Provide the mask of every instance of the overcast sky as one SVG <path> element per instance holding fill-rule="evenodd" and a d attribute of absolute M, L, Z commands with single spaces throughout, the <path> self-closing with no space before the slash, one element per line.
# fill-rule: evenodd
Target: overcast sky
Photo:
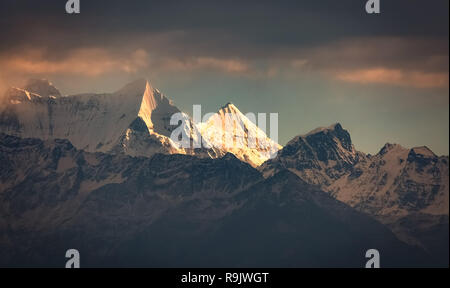
<path fill-rule="evenodd" d="M 365 0 L 225 1 L 155 1 L 81 0 L 81 14 L 71 15 L 65 13 L 65 0 L 1 0 L 0 8 L 0 91 L 31 77 L 48 78 L 65 94 L 114 91 L 130 81 L 144 77 L 175 102 L 180 109 L 192 114 L 192 104 L 202 104 L 204 113 L 214 111 L 227 102 L 232 102 L 243 112 L 279 112 L 279 142 L 284 144 L 296 135 L 305 133 L 319 126 L 328 126 L 338 121 L 349 131 L 357 150 L 375 154 L 386 142 L 397 143 L 409 147 L 426 145 L 438 154 L 449 154 L 449 36 L 449 0 L 381 0 L 381 15 L 368 15 L 365 11 Z"/>

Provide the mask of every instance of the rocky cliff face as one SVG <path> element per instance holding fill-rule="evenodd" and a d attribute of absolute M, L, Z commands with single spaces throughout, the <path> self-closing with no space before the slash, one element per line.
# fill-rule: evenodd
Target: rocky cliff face
<path fill-rule="evenodd" d="M 364 254 L 367 249 L 375 247 L 384 252 L 383 266 L 424 266 L 433 264 L 425 252 L 408 246 L 397 240 L 391 232 L 382 225 L 330 196 L 316 187 L 308 184 L 286 169 L 266 179 L 255 169 L 230 154 L 218 159 L 201 158 L 185 155 L 170 155 L 156 154 L 150 158 L 94 153 L 77 150 L 66 140 L 22 139 L 0 133 L 0 158 L 2 162 L 0 177 L 0 249 L 2 266 L 63 266 L 65 250 L 76 247 L 81 253 L 83 266 L 105 266 L 188 267 L 196 266 L 221 267 L 362 267 L 366 261 Z"/>
<path fill-rule="evenodd" d="M 356 266 L 356 257 L 368 243 L 389 249 L 400 244 L 383 227 L 388 227 L 398 238 L 428 255 L 434 265 L 448 266 L 449 156 L 438 156 L 426 147 L 405 148 L 395 144 L 387 144 L 375 155 L 367 155 L 355 149 L 349 133 L 339 123 L 293 138 L 284 148 L 271 139 L 233 104 L 228 103 L 204 123 L 195 123 L 159 91 L 144 80 L 138 80 L 113 93 L 64 96 L 47 80 L 32 80 L 24 88 L 11 88 L 3 99 L 0 112 L 0 209 L 0 242 L 6 265 L 17 258 L 16 264 L 29 263 L 23 258 L 32 255 L 34 263 L 41 265 L 47 257 L 58 259 L 49 242 L 61 247 L 79 242 L 92 256 L 91 265 L 107 265 L 107 259 L 128 259 L 130 264 L 168 264 L 157 250 L 163 246 L 167 255 L 184 255 L 182 250 L 172 251 L 164 244 L 181 245 L 182 238 L 186 249 L 202 249 L 199 243 L 210 248 L 216 264 L 232 263 L 253 266 L 259 263 L 299 266 L 334 264 Z M 137 250 L 127 251 L 129 245 L 137 245 L 158 259 L 147 263 Z M 187 137 L 188 149 L 170 137 L 174 131 Z M 245 249 L 252 252 L 249 262 L 240 262 L 237 252 L 246 254 Z M 271 260 L 259 256 L 265 246 L 272 248 Z M 229 260 L 212 251 L 226 246 Z M 337 250 L 352 256 L 350 263 L 338 258 Z M 175 113 L 181 113 L 181 119 L 175 126 L 170 120 Z M 423 265 L 431 263 L 419 258 L 411 264 Z M 193 253 L 185 265 L 208 262 L 194 262 Z M 374 234 L 374 230 L 388 239 L 386 243 Z M 290 251 L 304 260 L 288 258 Z M 385 225 L 365 219 L 364 213 Z M 32 247 L 38 247 L 43 251 L 29 254 Z M 275 246 L 285 238 L 284 248 Z M 323 239 L 336 239 L 335 245 Z M 336 255 L 331 262 L 327 253 Z M 89 243 L 102 253 L 96 253 Z M 232 125 L 226 126 L 228 116 Z M 359 217 L 364 224 L 355 222 Z M 203 233 L 210 235 L 202 240 Z M 313 253 L 321 256 L 315 260 Z"/>
<path fill-rule="evenodd" d="M 439 157 L 426 147 L 418 147 L 407 149 L 395 144 L 387 144 L 375 155 L 366 155 L 354 149 L 348 132 L 342 128 L 339 123 L 326 128 L 319 128 L 305 135 L 296 137 L 287 144 L 275 159 L 269 160 L 259 168 L 266 177 L 287 168 L 308 183 L 317 185 L 337 199 L 355 208 L 372 216 L 391 227 L 402 240 L 412 244 L 422 246 L 435 251 L 448 251 L 448 245 L 438 248 L 428 246 L 419 239 L 420 229 L 433 231 L 435 226 L 435 239 L 448 239 L 448 216 L 449 199 L 448 156 Z M 420 221 L 426 223 L 421 226 Z M 412 224 L 417 219 L 416 225 Z"/>
<path fill-rule="evenodd" d="M 351 141 L 350 134 L 339 124 L 335 124 L 329 127 L 318 128 L 305 135 L 298 136 L 291 140 L 279 153 L 276 158 L 268 161 L 259 168 L 266 175 L 270 175 L 276 171 L 282 169 L 289 169 L 301 178 L 309 183 L 325 187 L 329 185 L 350 171 L 354 165 L 360 161 L 365 160 L 366 156 L 362 153 L 356 151 Z"/>

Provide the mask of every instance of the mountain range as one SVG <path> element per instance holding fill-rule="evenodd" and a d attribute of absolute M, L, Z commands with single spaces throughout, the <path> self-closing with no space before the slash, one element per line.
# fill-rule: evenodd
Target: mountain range
<path fill-rule="evenodd" d="M 396 144 L 386 144 L 375 156 L 355 150 L 349 133 L 339 123 L 295 137 L 283 147 L 271 139 L 233 104 L 229 102 L 203 123 L 195 123 L 188 115 L 183 113 L 164 95 L 145 80 L 138 80 L 113 93 L 63 96 L 49 81 L 34 79 L 22 88 L 13 87 L 8 90 L 0 105 L 0 156 L 2 163 L 0 177 L 0 260 L 2 266 L 62 266 L 65 260 L 61 255 L 69 248 L 78 248 L 87 266 L 139 266 L 190 267 L 194 266 L 281 267 L 364 267 L 364 251 L 373 248 L 379 249 L 384 267 L 425 266 L 448 266 L 448 233 L 449 187 L 448 156 L 438 156 L 426 147 L 405 148 Z M 186 135 L 189 147 L 181 146 L 170 136 L 177 129 Z M 227 114 L 232 116 L 236 124 L 231 128 L 221 125 Z M 248 147 L 250 135 L 258 135 L 256 147 Z M 170 119 L 177 112 L 183 120 L 172 126 Z M 232 145 L 223 145 L 223 138 L 236 138 Z"/>
<path fill-rule="evenodd" d="M 415 147 L 411 149 L 407 149 L 397 144 L 386 144 L 375 156 L 356 151 L 349 134 L 340 124 L 335 124 L 329 127 L 318 128 L 305 135 L 297 136 L 286 145 L 275 158 L 264 163 L 259 169 L 266 177 L 280 171 L 287 169 L 308 183 L 316 185 L 337 199 L 373 217 L 390 228 L 400 239 L 410 244 L 419 246 L 439 256 L 448 254 L 449 174 L 448 166 L 449 156 L 438 156 L 426 147 Z"/>
<path fill-rule="evenodd" d="M 143 79 L 132 82 L 116 92 L 107 94 L 86 94 L 63 96 L 48 80 L 31 79 L 24 88 L 12 87 L 7 91 L 2 104 L 3 109 L 0 113 L 0 132 L 21 137 L 33 137 L 41 139 L 69 139 L 75 147 L 89 152 L 122 153 L 133 156 L 150 156 L 156 153 L 173 154 L 185 154 L 216 158 L 230 151 L 240 159 L 249 163 L 255 167 L 261 164 L 271 156 L 266 151 L 274 153 L 282 147 L 270 139 L 266 134 L 247 118 L 231 102 L 223 107 L 205 123 L 194 123 L 187 114 L 182 113 L 182 125 L 170 125 L 172 115 L 182 112 L 157 89 L 153 88 L 148 81 Z M 240 139 L 247 138 L 251 132 L 259 138 L 265 140 L 254 148 L 247 149 L 247 145 L 235 142 L 225 146 L 221 139 L 241 135 Z M 187 136 L 188 147 L 181 147 L 180 142 L 171 140 L 171 135 L 177 127 Z M 230 131 L 226 130 L 215 119 L 225 120 L 226 116 L 231 114 L 235 129 Z M 220 133 L 223 137 L 215 138 Z"/>

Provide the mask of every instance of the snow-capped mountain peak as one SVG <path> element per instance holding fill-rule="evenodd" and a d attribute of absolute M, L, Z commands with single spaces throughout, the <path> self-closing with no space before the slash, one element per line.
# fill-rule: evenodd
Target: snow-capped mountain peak
<path fill-rule="evenodd" d="M 139 80 L 134 83 L 132 83 L 130 88 L 136 85 L 139 87 L 145 87 L 142 94 L 142 98 L 138 113 L 138 115 L 146 124 L 149 130 L 162 135 L 169 137 L 174 127 L 170 127 L 170 118 L 173 114 L 181 112 L 178 108 L 172 104 L 172 102 L 156 89 L 146 80 Z"/>
<path fill-rule="evenodd" d="M 245 115 L 233 104 L 230 102 L 218 109 L 218 112 L 211 116 L 206 122 L 198 124 L 200 130 L 203 137 L 214 147 L 223 151 L 231 153 L 240 159 L 250 164 L 255 167 L 260 165 L 267 160 L 273 157 L 283 147 L 268 137 L 264 131 L 255 124 L 256 118 L 251 120 Z"/>
<path fill-rule="evenodd" d="M 239 109 L 231 102 L 228 102 L 218 110 L 219 114 L 220 112 L 225 113 L 233 113 L 241 115 L 243 115 Z"/>
<path fill-rule="evenodd" d="M 93 93 L 73 95 L 62 97 L 60 92 L 47 80 L 31 80 L 22 88 L 10 88 L 6 95 L 6 105 L 1 105 L 0 118 L 0 132 L 22 137 L 30 137 L 44 139 L 53 139 L 58 138 L 70 140 L 76 148 L 92 152 L 96 151 L 117 153 L 122 152 L 135 156 L 150 156 L 155 153 L 185 153 L 186 151 L 178 149 L 169 137 L 176 126 L 170 126 L 170 119 L 173 114 L 180 112 L 162 93 L 152 87 L 150 83 L 143 78 L 126 85 L 122 88 L 112 93 L 95 94 Z M 186 119 L 186 130 L 194 125 L 189 125 L 191 119 Z"/>
<path fill-rule="evenodd" d="M 201 147 L 201 139 L 200 134 L 192 120 L 187 114 L 183 113 L 174 105 L 172 101 L 162 94 L 159 90 L 155 88 L 145 79 L 141 79 L 129 84 L 117 92 L 120 94 L 132 94 L 137 92 L 140 96 L 139 108 L 137 112 L 137 117 L 133 122 L 126 130 L 114 150 L 123 150 L 128 154 L 135 156 L 149 156 L 155 153 L 184 154 L 194 154 L 203 157 L 208 156 L 213 157 L 217 157 L 216 151 L 205 149 L 196 149 L 193 147 Z M 181 142 L 175 141 L 171 138 L 174 131 L 177 127 L 181 129 L 182 133 L 186 138 Z M 171 124 L 171 118 L 176 114 L 182 117 L 182 122 L 181 126 Z"/>
<path fill-rule="evenodd" d="M 337 123 L 330 126 L 317 128 L 306 134 L 297 136 L 287 143 L 275 159 L 270 160 L 260 168 L 266 176 L 271 175 L 281 169 L 287 168 L 295 173 L 306 182 L 318 185 L 328 185 L 345 174 L 358 162 L 365 159 L 365 155 L 355 150 L 349 132 L 342 128 L 341 124 Z"/>
<path fill-rule="evenodd" d="M 397 236 L 405 242 L 424 247 L 430 244 L 419 235 L 423 232 L 427 235 L 432 229 L 436 229 L 434 233 L 440 233 L 446 222 L 448 235 L 449 189 L 448 156 L 437 156 L 428 148 L 424 146 L 410 149 L 397 144 L 386 143 L 376 155 L 366 155 L 355 150 L 351 142 L 350 135 L 339 123 L 328 127 L 315 129 L 307 134 L 298 136 L 286 144 L 275 159 L 267 161 L 259 168 L 266 178 L 286 168 L 308 183 L 318 185 L 339 200 L 371 215 L 381 222 L 387 224 Z M 420 223 L 420 226 L 412 226 L 411 223 Z"/>
<path fill-rule="evenodd" d="M 307 162 L 313 161 L 317 164 L 314 167 L 318 165 L 320 166 L 323 164 L 328 167 L 337 165 L 342 168 L 350 166 L 356 163 L 359 158 L 363 156 L 358 154 L 353 145 L 350 135 L 347 130 L 343 129 L 341 124 L 337 123 L 327 127 L 320 127 L 313 130 L 306 134 L 297 136 L 290 141 L 288 143 L 281 153 L 294 157 L 300 161 Z"/>

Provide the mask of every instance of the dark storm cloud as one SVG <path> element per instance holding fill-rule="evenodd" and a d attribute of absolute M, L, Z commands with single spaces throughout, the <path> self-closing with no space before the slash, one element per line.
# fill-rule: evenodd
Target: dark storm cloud
<path fill-rule="evenodd" d="M 12 49 L 19 46 L 28 45 L 49 46 L 54 53 L 79 46 L 98 45 L 100 41 L 112 45 L 117 43 L 146 41 L 154 35 L 176 31 L 184 31 L 184 37 L 166 49 L 188 53 L 207 53 L 220 55 L 241 54 L 247 56 L 270 53 L 279 49 L 315 45 L 347 37 L 388 36 L 426 36 L 448 37 L 448 0 L 381 0 L 382 13 L 378 15 L 367 15 L 364 10 L 365 0 L 275 1 L 129 1 L 112 0 L 108 1 L 81 0 L 81 15 L 67 15 L 64 10 L 65 0 L 32 0 L 28 1 L 12 0 L 2 0 L 0 6 L 1 36 L 0 49 Z"/>
<path fill-rule="evenodd" d="M 420 87 L 437 87 L 448 86 L 448 33 L 448 0 L 381 0 L 381 15 L 368 15 L 365 11 L 366 0 L 226 1 L 157 1 L 81 0 L 81 14 L 69 15 L 65 13 L 65 0 L 1 0 L 0 5 L 0 62 L 1 68 L 0 75 L 4 78 L 17 78 L 31 74 L 46 75 L 56 74 L 101 75 L 110 71 L 141 73 L 146 74 L 150 71 L 198 71 L 202 69 L 212 69 L 237 75 L 266 76 L 276 75 L 282 69 L 310 69 L 326 73 L 340 80 L 354 82 L 398 83 L 402 85 L 421 83 Z"/>
<path fill-rule="evenodd" d="M 351 38 L 304 50 L 302 54 L 305 56 L 314 67 L 323 69 L 330 68 L 336 69 L 341 68 L 349 69 L 375 67 L 376 66 L 384 66 L 388 68 L 415 69 L 418 67 L 424 71 L 431 72 L 445 72 L 449 70 L 448 48 L 448 40 L 437 37 L 362 37 L 358 38 Z"/>

